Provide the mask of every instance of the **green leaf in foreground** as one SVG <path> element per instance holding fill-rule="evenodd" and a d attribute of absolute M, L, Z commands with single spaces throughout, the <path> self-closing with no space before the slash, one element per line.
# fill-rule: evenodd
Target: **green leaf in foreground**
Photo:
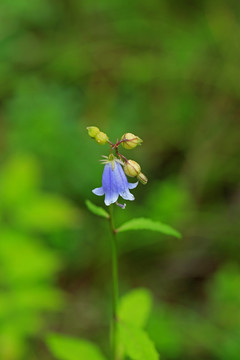
<path fill-rule="evenodd" d="M 108 219 L 109 218 L 109 214 L 108 213 L 104 208 L 100 207 L 97 206 L 90 201 L 88 200 L 86 200 L 86 205 L 89 210 L 94 214 L 98 216 L 100 216 Z"/>
<path fill-rule="evenodd" d="M 134 360 L 158 360 L 159 356 L 155 348 L 153 342 L 149 338 L 146 332 L 141 329 L 134 326 L 120 321 L 119 326 L 119 332 L 121 344 L 122 344 L 128 357 Z"/>
<path fill-rule="evenodd" d="M 120 321 L 125 322 L 140 328 L 144 327 L 148 318 L 152 305 L 152 299 L 151 294 L 148 290 L 143 288 L 139 288 L 132 291 L 128 293 L 122 297 L 119 306 L 119 314 L 118 314 Z"/>
<path fill-rule="evenodd" d="M 133 230 L 148 230 L 160 232 L 167 235 L 171 235 L 177 237 L 177 238 L 181 238 L 181 234 L 177 231 L 168 225 L 146 218 L 136 218 L 127 222 L 120 226 L 117 230 L 117 232 L 121 232 Z"/>
<path fill-rule="evenodd" d="M 71 337 L 56 334 L 52 334 L 47 337 L 47 344 L 50 350 L 55 357 L 60 360 L 106 360 L 100 351 L 97 346 L 88 341 Z"/>

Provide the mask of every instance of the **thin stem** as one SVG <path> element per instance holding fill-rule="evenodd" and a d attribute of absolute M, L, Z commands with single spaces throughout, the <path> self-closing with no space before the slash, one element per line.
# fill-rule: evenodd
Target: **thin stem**
<path fill-rule="evenodd" d="M 122 160 L 123 158 L 126 163 L 128 161 L 126 157 L 119 153 L 118 148 L 117 146 L 115 149 L 116 155 L 120 157 Z"/>
<path fill-rule="evenodd" d="M 116 231 L 114 223 L 113 214 L 113 205 L 110 205 L 110 210 L 109 214 L 110 214 L 109 220 L 110 224 L 110 228 L 112 233 L 112 292 L 113 296 L 112 313 L 112 320 L 111 324 L 112 334 L 112 360 L 117 360 L 117 347 L 118 343 L 117 332 L 117 325 L 118 303 L 118 272 L 117 251 L 117 246 Z"/>

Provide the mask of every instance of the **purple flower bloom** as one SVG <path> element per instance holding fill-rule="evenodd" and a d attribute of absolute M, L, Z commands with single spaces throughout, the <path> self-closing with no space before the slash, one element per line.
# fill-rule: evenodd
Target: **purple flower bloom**
<path fill-rule="evenodd" d="M 120 163 L 114 160 L 105 164 L 102 179 L 102 187 L 92 190 L 95 195 L 101 196 L 105 194 L 105 199 L 104 201 L 107 206 L 117 202 L 119 195 L 124 199 L 133 201 L 136 198 L 130 193 L 129 189 L 135 188 L 138 184 L 138 182 L 134 183 L 129 183 Z"/>

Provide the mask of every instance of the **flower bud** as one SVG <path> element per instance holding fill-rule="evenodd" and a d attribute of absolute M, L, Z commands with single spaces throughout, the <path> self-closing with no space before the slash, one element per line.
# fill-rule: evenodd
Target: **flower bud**
<path fill-rule="evenodd" d="M 146 185 L 148 181 L 147 177 L 141 172 L 137 175 L 138 180 L 144 185 Z"/>
<path fill-rule="evenodd" d="M 93 138 L 95 138 L 96 135 L 100 132 L 99 128 L 94 126 L 89 126 L 91 127 L 87 127 L 88 133 L 89 136 Z"/>
<path fill-rule="evenodd" d="M 124 165 L 124 171 L 127 176 L 134 177 L 138 175 L 141 171 L 141 169 L 140 165 L 136 162 L 132 160 L 128 160 Z"/>
<path fill-rule="evenodd" d="M 121 143 L 124 148 L 127 149 L 132 149 L 136 147 L 137 145 L 141 145 L 142 141 L 139 137 L 134 135 L 135 134 L 129 133 L 127 133 L 123 135 L 121 139 L 122 141 Z"/>
<path fill-rule="evenodd" d="M 96 142 L 100 144 L 100 145 L 104 145 L 107 141 L 108 140 L 108 136 L 104 133 L 102 132 L 98 132 L 95 137 Z"/>

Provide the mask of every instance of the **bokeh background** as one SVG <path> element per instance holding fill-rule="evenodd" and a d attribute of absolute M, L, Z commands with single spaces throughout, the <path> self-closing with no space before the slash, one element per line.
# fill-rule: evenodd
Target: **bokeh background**
<path fill-rule="evenodd" d="M 150 182 L 133 190 L 137 201 L 127 204 L 127 210 L 115 209 L 117 225 L 135 216 L 146 216 L 166 223 L 181 231 L 184 237 L 180 240 L 154 233 L 140 232 L 119 235 L 121 294 L 135 287 L 148 287 L 154 295 L 155 305 L 148 326 L 149 335 L 154 340 L 163 360 L 240 360 L 240 245 L 239 241 L 240 189 L 239 185 L 240 135 L 239 118 L 240 80 L 240 2 L 232 0 L 167 0 L 130 1 L 116 0 L 1 0 L 0 5 L 0 359 L 5 360 L 53 360 L 45 344 L 45 336 L 50 330 L 96 341 L 108 355 L 108 331 L 111 293 L 110 284 L 111 266 L 108 224 L 89 213 L 85 206 L 86 198 L 102 206 L 102 198 L 94 197 L 90 190 L 100 185 L 102 168 L 98 161 L 108 150 L 87 137 L 86 126 L 97 125 L 114 141 L 126 132 L 133 132 L 144 140 L 144 144 L 127 155 L 140 163 Z"/>

